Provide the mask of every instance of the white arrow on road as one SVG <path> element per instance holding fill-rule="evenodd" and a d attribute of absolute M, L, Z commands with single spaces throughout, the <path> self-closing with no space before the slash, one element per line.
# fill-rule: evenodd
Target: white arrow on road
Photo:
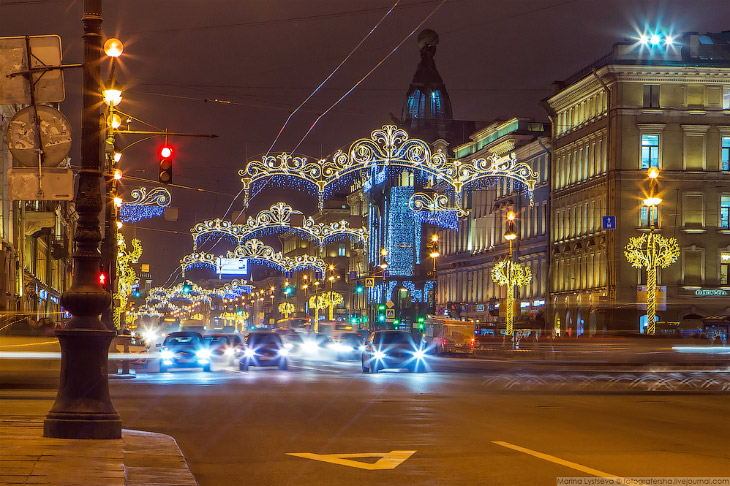
<path fill-rule="evenodd" d="M 370 470 L 381 470 L 394 469 L 413 455 L 417 451 L 401 451 L 398 450 L 385 453 L 364 453 L 332 454 L 296 453 L 286 453 L 289 455 L 325 462 L 363 469 Z M 353 458 L 369 458 L 372 457 L 380 457 L 375 463 L 369 463 L 351 460 Z"/>

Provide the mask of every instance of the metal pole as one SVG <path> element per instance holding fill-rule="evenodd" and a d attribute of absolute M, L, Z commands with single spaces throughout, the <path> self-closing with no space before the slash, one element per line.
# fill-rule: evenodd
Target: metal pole
<path fill-rule="evenodd" d="M 650 232 L 647 239 L 647 254 L 648 258 L 647 275 L 647 334 L 651 335 L 655 335 L 656 293 L 656 265 L 654 225 L 654 206 L 649 206 L 650 228 Z"/>
<path fill-rule="evenodd" d="M 62 305 L 74 315 L 65 329 L 56 331 L 61 348 L 61 379 L 56 400 L 44 423 L 44 436 L 54 438 L 121 439 L 121 420 L 111 401 L 107 377 L 108 350 L 115 333 L 106 329 L 99 319 L 101 312 L 109 305 L 111 297 L 100 285 L 97 280 L 100 259 L 99 246 L 101 239 L 99 216 L 101 209 L 101 182 L 99 108 L 101 104 L 100 77 L 102 54 L 101 30 L 102 18 L 102 0 L 84 0 L 83 35 L 84 50 L 83 57 L 81 158 L 76 199 L 76 207 L 79 217 L 75 233 L 74 276 L 72 286 L 61 296 Z"/>
<path fill-rule="evenodd" d="M 506 305 L 507 305 L 506 314 L 506 333 L 514 342 L 513 336 L 514 290 L 514 284 L 513 265 L 512 240 L 509 240 L 508 265 L 508 283 Z"/>

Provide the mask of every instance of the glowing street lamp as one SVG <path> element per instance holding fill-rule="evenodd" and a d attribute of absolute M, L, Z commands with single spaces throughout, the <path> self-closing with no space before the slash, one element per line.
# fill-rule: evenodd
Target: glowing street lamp
<path fill-rule="evenodd" d="M 647 268 L 647 301 L 646 305 L 647 313 L 647 334 L 655 335 L 656 305 L 656 267 L 666 268 L 677 260 L 680 252 L 677 239 L 669 237 L 665 237 L 655 233 L 655 213 L 662 199 L 654 195 L 659 176 L 659 170 L 655 167 L 650 167 L 647 172 L 650 182 L 650 195 L 641 202 L 648 207 L 650 226 L 650 232 L 637 237 L 631 237 L 625 248 L 625 257 L 634 268 Z"/>

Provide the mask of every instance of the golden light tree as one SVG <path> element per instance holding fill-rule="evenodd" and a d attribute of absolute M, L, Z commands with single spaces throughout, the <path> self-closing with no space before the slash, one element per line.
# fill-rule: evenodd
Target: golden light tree
<path fill-rule="evenodd" d="M 136 273 L 132 267 L 132 263 L 138 263 L 142 250 L 141 242 L 136 238 L 132 240 L 132 248 L 129 252 L 123 236 L 120 232 L 117 236 L 117 243 L 118 247 L 117 254 L 116 270 L 117 280 L 117 289 L 113 296 L 119 300 L 119 305 L 114 308 L 113 317 L 116 328 L 120 328 L 121 324 L 121 314 L 125 312 L 128 301 L 128 297 L 131 293 L 133 284 L 137 281 L 137 277 Z"/>
<path fill-rule="evenodd" d="M 328 304 L 322 295 L 316 295 L 309 298 L 309 307 L 314 309 L 315 311 L 314 328 L 314 332 L 317 333 L 318 331 L 318 322 L 319 310 L 327 308 Z"/>
<path fill-rule="evenodd" d="M 226 323 L 229 321 L 233 322 L 235 329 L 243 331 L 245 328 L 245 322 L 249 317 L 249 312 L 245 311 L 240 311 L 240 315 L 238 312 L 224 312 L 219 315 L 219 318 L 224 320 Z"/>
<path fill-rule="evenodd" d="M 335 306 L 342 304 L 344 300 L 342 295 L 336 292 L 328 291 L 321 294 L 326 304 L 329 309 L 328 318 L 329 320 L 333 320 L 334 316 L 334 312 L 333 311 Z"/>
<path fill-rule="evenodd" d="M 627 260 L 634 268 L 647 268 L 647 334 L 655 334 L 656 298 L 656 267 L 666 268 L 677 260 L 680 253 L 679 245 L 676 239 L 655 234 L 652 227 L 652 232 L 636 237 L 630 238 L 624 252 Z"/>
<path fill-rule="evenodd" d="M 289 314 L 295 311 L 295 306 L 292 304 L 287 302 L 283 302 L 278 305 L 278 311 L 285 316 L 285 320 L 289 318 Z"/>
<path fill-rule="evenodd" d="M 525 285 L 531 281 L 532 277 L 531 270 L 527 267 L 519 263 L 508 260 L 502 260 L 491 271 L 492 280 L 500 285 L 507 285 L 507 289 L 506 310 L 505 314 L 506 318 L 506 333 L 509 337 L 513 335 L 514 315 L 514 287 Z"/>

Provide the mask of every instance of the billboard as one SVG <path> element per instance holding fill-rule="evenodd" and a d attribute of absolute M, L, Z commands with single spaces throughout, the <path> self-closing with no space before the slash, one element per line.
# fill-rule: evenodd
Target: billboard
<path fill-rule="evenodd" d="M 216 273 L 221 275 L 244 276 L 248 274 L 247 263 L 247 259 L 225 258 L 217 258 L 216 269 Z"/>

